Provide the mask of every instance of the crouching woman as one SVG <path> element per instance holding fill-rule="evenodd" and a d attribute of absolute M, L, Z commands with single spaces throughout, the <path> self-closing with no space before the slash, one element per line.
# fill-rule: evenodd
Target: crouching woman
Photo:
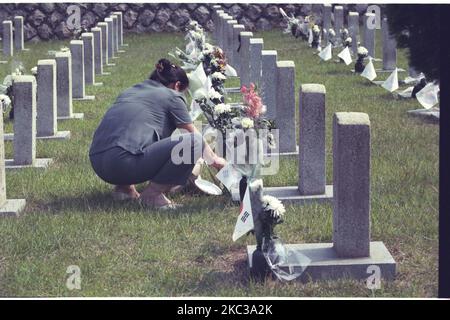
<path fill-rule="evenodd" d="M 197 160 L 202 156 L 211 166 L 220 169 L 225 165 L 225 160 L 214 153 L 204 141 L 201 135 L 193 125 L 192 120 L 188 112 L 184 93 L 189 85 L 189 80 L 184 70 L 165 59 L 160 59 L 149 79 L 137 84 L 121 93 L 104 116 L 94 135 L 89 154 L 93 170 L 101 179 L 110 184 L 114 185 L 113 197 L 120 200 L 127 199 L 140 199 L 143 204 L 162 209 L 172 209 L 179 206 L 167 198 L 166 193 L 176 186 L 185 185 L 191 174 Z M 177 155 L 174 148 L 180 149 L 177 144 L 190 142 L 190 154 L 188 158 L 185 154 Z M 148 186 L 139 194 L 134 185 L 149 181 Z M 171 135 L 178 128 L 185 132 L 174 139 Z M 186 148 L 182 148 L 182 153 L 186 152 Z"/>

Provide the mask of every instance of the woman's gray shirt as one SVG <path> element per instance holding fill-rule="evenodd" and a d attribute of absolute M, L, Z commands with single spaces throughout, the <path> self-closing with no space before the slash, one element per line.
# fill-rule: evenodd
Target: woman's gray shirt
<path fill-rule="evenodd" d="M 146 80 L 126 90 L 120 95 L 106 113 L 94 134 L 93 141 L 91 145 L 89 155 L 97 154 L 117 146 L 121 147 L 133 154 L 142 154 L 144 149 L 156 141 L 169 137 L 178 125 L 192 123 L 192 120 L 188 112 L 186 100 L 182 94 L 165 86 L 158 82 L 153 80 Z"/>

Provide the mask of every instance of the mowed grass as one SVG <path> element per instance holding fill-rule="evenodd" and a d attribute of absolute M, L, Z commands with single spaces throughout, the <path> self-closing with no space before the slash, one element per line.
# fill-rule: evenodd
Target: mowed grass
<path fill-rule="evenodd" d="M 396 100 L 383 89 L 350 72 L 350 67 L 330 61 L 322 62 L 305 43 L 277 30 L 255 34 L 264 38 L 265 49 L 278 49 L 279 60 L 293 60 L 296 65 L 296 94 L 301 83 L 322 83 L 327 91 L 327 183 L 332 184 L 332 120 L 334 112 L 347 111 L 367 112 L 370 118 L 372 139 L 371 198 L 372 240 L 383 241 L 398 263 L 397 279 L 390 283 L 383 282 L 380 290 L 369 291 L 364 282 L 345 279 L 304 284 L 270 281 L 260 284 L 250 281 L 246 261 L 246 245 L 254 243 L 253 236 L 245 237 L 233 243 L 231 238 L 239 208 L 226 197 L 194 196 L 176 196 L 176 200 L 185 203 L 186 207 L 178 212 L 159 212 L 143 208 L 138 204 L 114 203 L 110 196 L 111 187 L 96 177 L 90 166 L 88 152 L 93 133 L 106 110 L 120 92 L 147 77 L 157 60 L 175 47 L 183 47 L 183 34 L 168 34 L 126 35 L 129 46 L 116 62 L 117 66 L 107 69 L 112 75 L 97 78 L 105 85 L 101 87 L 87 87 L 87 93 L 97 96 L 93 102 L 74 102 L 74 112 L 84 112 L 85 119 L 59 122 L 59 130 L 71 130 L 72 136 L 68 141 L 37 141 L 37 156 L 54 158 L 54 164 L 46 171 L 31 169 L 6 173 L 7 198 L 27 198 L 27 208 L 19 218 L 0 218 L 0 296 L 256 296 L 437 297 L 438 222 L 438 125 L 407 116 L 406 111 L 420 107 L 416 101 Z M 286 243 L 332 242 L 332 206 L 314 204 L 305 206 L 287 206 L 286 221 L 276 229 Z M 59 48 L 68 42 L 27 44 L 31 51 L 20 54 L 15 60 L 23 62 L 28 71 L 40 59 L 50 58 L 46 51 Z M 296 185 L 297 162 L 295 157 L 282 159 L 278 175 L 264 178 L 265 185 Z M 66 287 L 67 267 L 75 264 L 81 268 L 81 290 L 70 290 Z M 407 68 L 406 52 L 399 50 L 399 67 Z M 0 74 L 2 78 L 11 71 L 11 65 L 0 65 Z M 6 156 L 12 158 L 12 143 L 5 142 Z M 12 124 L 5 119 L 5 132 L 12 132 Z M 228 86 L 235 86 L 238 82 L 231 80 Z"/>

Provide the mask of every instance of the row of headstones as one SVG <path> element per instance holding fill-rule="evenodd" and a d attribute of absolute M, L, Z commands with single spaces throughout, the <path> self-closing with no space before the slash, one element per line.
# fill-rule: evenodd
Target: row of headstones
<path fill-rule="evenodd" d="M 37 67 L 37 76 L 23 75 L 13 77 L 14 109 L 14 134 L 3 134 L 3 121 L 1 117 L 0 143 L 0 215 L 17 215 L 24 205 L 25 199 L 6 200 L 5 169 L 17 169 L 29 167 L 38 168 L 46 168 L 53 160 L 36 158 L 36 139 L 70 139 L 70 131 L 57 131 L 57 120 L 82 119 L 85 115 L 73 112 L 73 100 L 93 100 L 94 96 L 85 96 L 85 84 L 98 85 L 95 81 L 95 75 L 103 75 L 108 74 L 103 71 L 103 66 L 112 66 L 111 60 L 116 58 L 122 46 L 127 46 L 123 43 L 122 12 L 116 12 L 111 16 L 90 31 L 81 35 L 81 40 L 71 40 L 70 45 L 70 51 L 56 51 L 54 59 L 39 60 Z M 4 140 L 13 140 L 13 159 L 4 159 Z"/>
<path fill-rule="evenodd" d="M 298 186 L 265 188 L 263 193 L 275 196 L 281 200 L 299 204 L 312 201 L 333 201 L 333 257 L 341 258 L 367 258 L 356 262 L 352 259 L 346 267 L 342 268 L 342 262 L 336 262 L 329 254 L 330 246 L 326 244 L 319 248 L 318 255 L 324 255 L 322 262 L 312 268 L 316 273 L 314 278 L 343 276 L 345 272 L 357 278 L 367 277 L 360 265 L 376 264 L 382 267 L 382 278 L 393 279 L 395 272 L 395 263 L 387 250 L 381 242 L 370 242 L 370 122 L 367 113 L 339 112 L 334 115 L 333 128 L 333 186 L 326 186 L 325 115 L 326 110 L 325 87 L 319 84 L 301 84 L 299 95 L 299 151 L 296 150 L 295 65 L 293 61 L 277 61 L 277 52 L 273 50 L 263 50 L 263 39 L 256 38 L 234 19 L 217 7 L 212 17 L 216 27 L 213 35 L 219 45 L 226 53 L 228 61 L 236 66 L 241 80 L 241 85 L 247 85 L 252 82 L 260 85 L 263 101 L 267 106 L 267 116 L 278 124 L 280 138 L 278 142 L 281 154 L 298 154 Z M 375 256 L 381 256 L 382 260 L 376 260 Z M 254 249 L 249 248 L 249 257 Z"/>
<path fill-rule="evenodd" d="M 383 17 L 381 20 L 382 38 L 382 48 L 383 56 L 382 58 L 383 66 L 382 70 L 387 71 L 391 71 L 396 68 L 397 60 L 397 44 L 394 36 L 389 33 L 389 26 L 387 18 Z M 332 27 L 336 33 L 337 37 L 341 29 L 344 28 L 344 10 L 343 6 L 335 6 L 332 13 L 332 4 L 324 4 L 322 20 L 323 20 L 322 31 L 328 31 Z M 371 12 L 367 12 L 364 14 L 363 25 L 363 40 L 362 44 L 368 51 L 369 56 L 376 59 L 375 52 L 376 45 L 375 44 L 376 40 L 375 36 L 376 26 L 375 27 L 376 14 Z M 359 16 L 359 12 L 348 12 L 348 27 L 349 35 L 352 39 L 352 46 L 351 48 L 354 54 L 356 54 L 360 35 Z M 327 41 L 327 32 L 323 32 L 325 45 Z M 332 26 L 332 17 L 334 13 L 334 25 Z"/>
<path fill-rule="evenodd" d="M 388 19 L 385 17 L 381 18 L 382 44 L 382 59 L 375 58 L 375 40 L 376 20 L 381 14 L 378 7 L 375 12 L 366 12 L 364 15 L 363 28 L 363 45 L 368 51 L 369 56 L 376 61 L 382 60 L 383 65 L 382 69 L 376 69 L 375 72 L 403 72 L 406 70 L 397 67 L 397 42 L 394 36 L 390 34 Z M 332 15 L 334 15 L 334 30 L 337 31 L 344 25 L 343 12 L 343 6 L 334 6 L 334 13 L 330 4 L 323 4 L 323 28 L 325 43 L 327 35 L 325 31 L 331 28 Z M 348 17 L 348 27 L 349 33 L 352 38 L 352 51 L 357 50 L 357 41 L 359 37 L 359 14 L 356 12 L 349 12 Z M 416 78 L 420 76 L 420 72 L 410 66 L 408 72 L 409 77 Z M 410 90 L 406 95 L 399 94 L 400 96 L 412 98 Z M 377 84 L 381 84 L 385 81 L 373 81 Z"/>
<path fill-rule="evenodd" d="M 253 33 L 245 30 L 245 26 L 240 24 L 230 16 L 218 8 L 213 15 L 213 20 L 216 27 L 213 36 L 216 40 L 219 47 L 221 47 L 227 56 L 227 61 L 236 68 L 237 72 L 240 77 L 240 86 L 248 86 L 253 83 L 259 86 L 262 98 L 267 108 L 267 117 L 274 120 L 278 123 L 285 124 L 279 128 L 280 134 L 283 138 L 278 143 L 280 154 L 294 154 L 298 153 L 296 141 L 295 128 L 295 98 L 294 94 L 295 72 L 295 65 L 293 61 L 277 61 L 277 50 L 264 50 L 264 40 L 261 38 L 254 38 Z"/>

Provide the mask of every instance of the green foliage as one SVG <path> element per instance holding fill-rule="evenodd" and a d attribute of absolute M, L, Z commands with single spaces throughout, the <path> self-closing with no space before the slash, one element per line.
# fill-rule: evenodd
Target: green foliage
<path fill-rule="evenodd" d="M 442 45 L 441 28 L 446 25 L 441 25 L 440 13 L 443 9 L 443 5 L 407 4 L 396 4 L 394 5 L 386 5 L 385 10 L 389 23 L 390 32 L 395 35 L 399 47 L 405 48 L 409 48 L 409 61 L 411 66 L 425 74 L 428 79 L 433 80 L 439 80 L 440 74 L 439 70 L 440 64 L 440 46 Z"/>

